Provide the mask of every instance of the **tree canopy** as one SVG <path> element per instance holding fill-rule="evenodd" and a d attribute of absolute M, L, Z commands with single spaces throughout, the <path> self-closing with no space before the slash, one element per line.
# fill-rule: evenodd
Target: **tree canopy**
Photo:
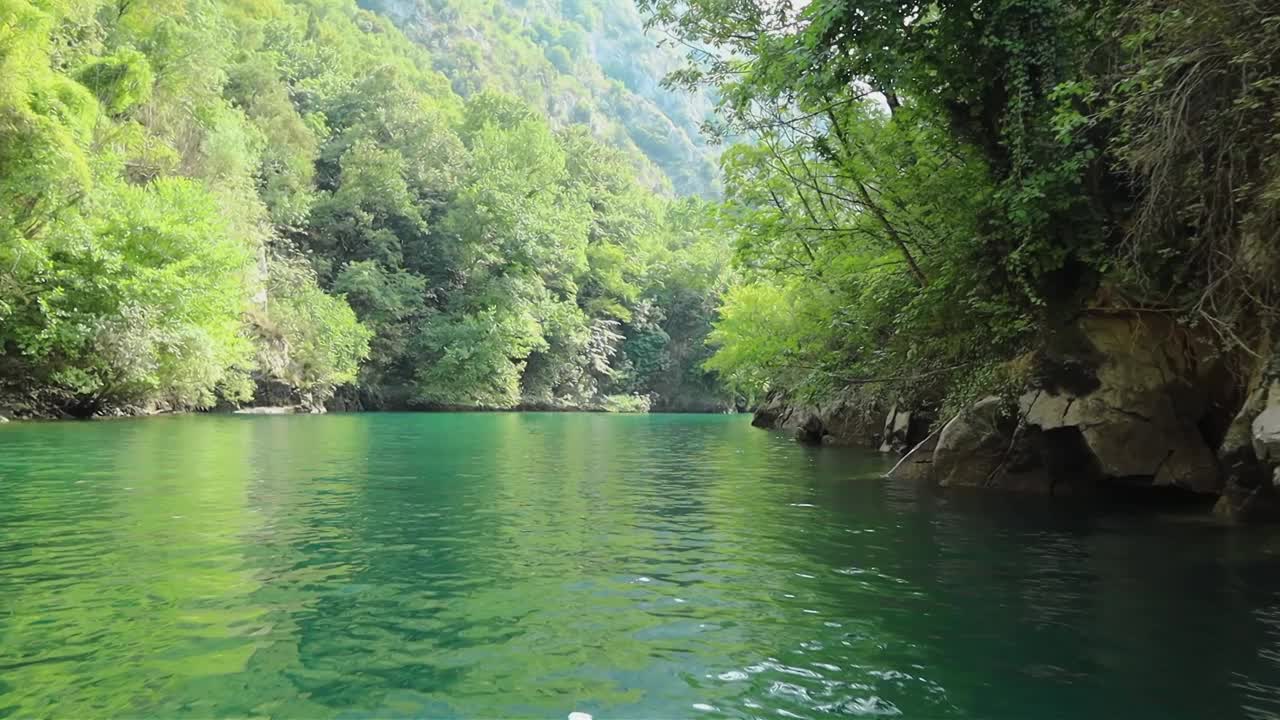
<path fill-rule="evenodd" d="M 729 272 L 719 230 L 704 221 L 703 201 L 675 201 L 666 180 L 631 142 L 612 142 L 608 133 L 548 112 L 559 101 L 487 81 L 459 95 L 463 43 L 430 50 L 401 33 L 393 19 L 413 32 L 412 16 L 378 5 L 381 14 L 342 0 L 89 2 L 51 3 L 7 2 L 0 44 L 0 379 L 7 402 L 82 415 L 140 407 L 198 408 L 241 403 L 281 385 L 296 402 L 366 407 L 633 407 L 677 402 L 703 408 L 727 408 L 730 398 L 699 365 L 698 355 Z M 558 65 L 586 57 L 589 33 L 574 34 L 577 20 L 555 26 Z M 530 40 L 494 5 L 494 40 L 520 47 Z M 612 6 L 580 2 L 575 17 L 595 27 L 591 14 Z M 676 275 L 667 270 L 709 262 L 702 272 Z"/>
<path fill-rule="evenodd" d="M 931 404 L 997 388 L 1019 368 L 1014 360 L 1083 312 L 1112 310 L 1162 312 L 1209 331 L 1225 352 L 1245 353 L 1275 320 L 1276 195 L 1275 132 L 1280 55 L 1275 39 L 1280 15 L 1266 4 L 1079 0 L 1002 0 L 997 2 L 684 0 L 641 0 L 652 24 L 691 49 L 686 67 L 669 76 L 671 84 L 717 88 L 724 134 L 744 140 L 725 152 L 723 225 L 736 239 L 743 284 L 730 291 L 712 339 L 719 349 L 708 364 L 748 393 L 866 385 Z"/>

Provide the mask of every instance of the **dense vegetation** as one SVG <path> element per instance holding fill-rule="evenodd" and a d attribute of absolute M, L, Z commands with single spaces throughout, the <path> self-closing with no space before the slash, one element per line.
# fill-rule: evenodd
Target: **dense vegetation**
<path fill-rule="evenodd" d="M 717 377 L 741 395 L 863 387 L 929 404 L 956 402 L 1019 380 L 1019 359 L 1085 310 L 1163 312 L 1215 339 L 1225 354 L 1252 355 L 1274 324 L 1280 202 L 1280 12 L 1262 2 L 1003 0 L 998 2 L 641 0 L 654 34 L 627 0 L 430 0 L 110 1 L 3 0 L 0 9 L 0 369 L 6 403 L 80 415 L 127 407 L 202 407 L 258 401 L 369 407 L 725 407 Z M 673 197 L 717 194 L 702 125 L 734 143 L 722 153 L 723 203 Z M 683 96 L 660 89 L 655 78 L 669 71 L 669 83 L 703 91 Z"/>
<path fill-rule="evenodd" d="M 658 45 L 653 35 L 645 32 L 643 19 L 633 0 L 361 0 L 361 4 L 392 17 L 411 39 L 432 50 L 433 67 L 448 77 L 453 89 L 464 98 L 486 89 L 517 96 L 559 125 L 585 124 L 612 146 L 632 150 L 637 172 L 647 183 L 671 183 L 678 194 L 708 197 L 716 193 L 715 148 L 708 145 L 699 128 L 714 117 L 714 105 L 708 92 L 669 92 L 660 85 L 663 77 L 683 64 L 683 52 Z"/>
<path fill-rule="evenodd" d="M 667 199 L 664 178 L 639 173 L 648 163 L 598 125 L 574 125 L 544 114 L 545 108 L 441 74 L 464 57 L 456 46 L 429 51 L 406 38 L 388 18 L 343 0 L 0 0 L 0 399 L 19 411 L 85 415 L 134 407 L 189 408 L 267 400 L 317 405 L 335 396 L 346 407 L 434 407 L 593 406 L 639 409 L 656 400 L 662 407 L 724 407 L 725 397 L 701 366 L 713 311 L 725 279 L 727 252 L 707 225 L 703 201 Z M 485 5 L 504 47 L 523 43 L 495 5 Z M 436 3 L 438 13 L 474 13 L 478 5 Z M 578 2 L 584 13 L 598 12 L 597 4 Z"/>
<path fill-rule="evenodd" d="M 710 365 L 749 393 L 772 389 L 824 391 L 855 385 L 933 402 L 958 401 L 1017 379 L 1020 357 L 1084 311 L 1163 313 L 1212 338 L 1227 354 L 1251 355 L 1275 319 L 1280 189 L 1280 12 L 1272 2 L 1179 0 L 1002 0 L 975 2 L 899 0 L 643 0 L 653 22 L 694 50 L 673 83 L 718 87 L 727 128 L 753 140 L 725 152 L 726 223 L 736 238 L 744 282 L 731 290 L 712 339 L 720 346 Z"/>

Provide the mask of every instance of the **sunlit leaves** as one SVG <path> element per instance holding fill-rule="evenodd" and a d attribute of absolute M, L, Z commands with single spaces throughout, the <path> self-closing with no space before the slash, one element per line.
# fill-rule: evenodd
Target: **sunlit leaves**
<path fill-rule="evenodd" d="M 250 247 L 231 233 L 212 198 L 193 182 L 163 179 L 144 189 L 112 185 L 99 199 L 101 215 L 91 225 L 90 234 L 52 248 L 57 261 L 43 280 L 40 325 L 20 330 L 17 340 L 27 356 L 49 365 L 51 382 L 93 404 L 150 397 L 180 405 L 209 406 L 215 401 L 214 391 L 252 365 L 250 343 L 241 335 L 240 315 L 248 306 L 250 288 L 245 270 L 252 256 Z"/>
<path fill-rule="evenodd" d="M 507 407 L 520 402 L 597 405 L 616 391 L 678 394 L 701 352 L 727 262 L 720 236 L 703 232 L 694 212 L 668 213 L 669 201 L 654 193 L 654 166 L 599 139 L 630 147 L 618 128 L 563 128 L 547 118 L 542 100 L 476 91 L 465 105 L 435 68 L 488 63 L 461 44 L 436 57 L 410 43 L 387 19 L 344 0 L 272 0 L 256 3 L 180 0 L 140 3 L 36 5 L 10 0 L 0 39 L 0 265 L 0 358 L 45 404 L 84 414 L 132 405 L 196 407 L 248 401 L 256 385 L 286 385 L 300 402 L 315 405 L 344 383 L 360 383 L 365 396 L 402 404 Z M 536 27 L 562 68 L 589 65 L 596 6 L 587 3 L 567 22 Z M 620 94 L 613 100 L 636 132 L 659 151 L 682 138 L 657 109 L 637 107 Z M 624 346 L 627 333 L 642 334 L 663 362 L 647 364 L 642 383 Z M 598 127 L 600 109 L 583 100 L 582 119 Z M 496 14 L 491 20 L 514 38 L 520 28 Z"/>

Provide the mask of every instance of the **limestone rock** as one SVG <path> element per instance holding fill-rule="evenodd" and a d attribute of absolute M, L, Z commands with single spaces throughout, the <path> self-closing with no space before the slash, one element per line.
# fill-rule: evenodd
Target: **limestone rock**
<path fill-rule="evenodd" d="M 1071 409 L 1077 398 L 1068 394 L 1055 394 L 1042 390 L 1032 390 L 1023 394 L 1019 400 L 1020 410 L 1025 422 L 1046 430 L 1079 425 L 1079 413 L 1072 414 Z"/>
<path fill-rule="evenodd" d="M 907 410 L 900 410 L 896 403 L 891 409 L 886 417 L 881 434 L 882 440 L 879 450 L 885 453 L 900 453 L 912 446 L 913 417 L 915 414 Z"/>
<path fill-rule="evenodd" d="M 1267 412 L 1275 409 L 1280 402 L 1280 384 L 1274 383 L 1269 388 L 1257 378 L 1248 397 L 1228 428 L 1218 452 L 1218 460 L 1224 480 L 1223 492 L 1214 510 L 1218 516 L 1235 521 L 1271 520 L 1280 519 L 1280 469 L 1273 454 L 1275 447 L 1268 439 L 1271 420 L 1267 418 Z"/>
<path fill-rule="evenodd" d="M 1077 429 L 1101 476 L 1159 486 L 1175 486 L 1201 493 L 1215 493 L 1221 488 L 1216 460 L 1200 426 L 1214 404 L 1214 364 L 1197 361 L 1211 354 L 1171 322 L 1160 318 L 1096 317 L 1083 319 L 1064 348 L 1047 348 L 1041 357 L 1037 386 L 1019 399 L 1024 425 L 1046 431 L 1068 428 Z"/>
<path fill-rule="evenodd" d="M 248 407 L 235 410 L 233 414 L 250 415 L 278 415 L 295 414 L 299 412 L 298 408 L 291 406 L 261 406 L 257 407 Z"/>
<path fill-rule="evenodd" d="M 1086 449 L 1097 462 L 1102 475 L 1114 478 L 1149 478 L 1152 485 L 1174 485 L 1198 492 L 1211 493 L 1219 489 L 1216 460 L 1197 426 L 1198 415 L 1186 416 L 1159 388 L 1142 395 L 1134 392 L 1134 386 L 1112 378 L 1106 378 L 1095 392 L 1087 396 L 1055 395 L 1043 390 L 1031 391 L 1021 398 L 1025 425 L 1046 431 L 1067 428 L 1077 428 L 1085 441 Z"/>
<path fill-rule="evenodd" d="M 1262 406 L 1259 413 L 1251 422 L 1251 439 L 1255 454 L 1260 461 L 1272 464 L 1280 464 L 1280 381 L 1272 384 L 1267 392 L 1265 403 L 1258 403 Z"/>
<path fill-rule="evenodd" d="M 822 444 L 824 436 L 828 436 L 822 419 L 815 413 L 806 413 L 803 419 L 794 431 L 794 437 L 799 442 L 807 444 Z"/>
<path fill-rule="evenodd" d="M 965 410 L 942 430 L 930 469 L 939 485 L 1001 488 L 1058 494 L 1087 492 L 1104 481 L 1143 486 L 1172 486 L 1198 493 L 1218 493 L 1222 487 L 1217 458 L 1211 448 L 1228 429 L 1224 409 L 1231 404 L 1218 395 L 1220 388 L 1232 386 L 1217 374 L 1221 368 L 1205 345 L 1164 317 L 1089 317 L 1064 330 L 1029 359 L 1033 367 L 1031 385 L 1018 399 L 1016 414 L 999 412 L 1000 402 L 990 397 Z M 1278 411 L 1274 449 L 1280 458 L 1280 415 Z"/>
<path fill-rule="evenodd" d="M 788 408 L 781 393 L 770 393 L 765 400 L 754 412 L 751 424 L 756 427 L 771 429 L 779 427 L 785 420 Z"/>
<path fill-rule="evenodd" d="M 932 468 L 933 460 L 941 430 L 941 428 L 929 435 L 903 456 L 887 476 L 895 480 L 900 480 L 910 482 L 923 482 L 929 480 L 932 476 Z"/>
<path fill-rule="evenodd" d="M 934 453 L 932 472 L 939 486 L 963 486 L 984 487 L 988 485 L 999 468 L 1011 436 L 1001 417 L 1000 398 L 988 397 L 960 413 L 945 425 L 940 433 Z"/>
<path fill-rule="evenodd" d="M 1000 398 L 986 397 L 957 415 L 940 432 L 934 452 L 931 472 L 938 485 L 944 487 L 996 488 L 1010 491 L 1049 494 L 1055 492 L 1055 478 L 1045 461 L 1044 434 L 1038 430 L 1028 432 L 1019 426 L 1016 417 L 1006 411 Z"/>
<path fill-rule="evenodd" d="M 756 410 L 752 422 L 754 426 L 769 429 L 790 431 L 797 440 L 808 443 L 876 448 L 880 443 L 882 408 L 873 401 L 852 391 L 817 404 L 802 402 L 774 391 Z"/>

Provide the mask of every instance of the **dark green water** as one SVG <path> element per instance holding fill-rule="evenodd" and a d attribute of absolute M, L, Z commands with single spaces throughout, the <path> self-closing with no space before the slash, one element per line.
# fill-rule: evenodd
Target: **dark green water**
<path fill-rule="evenodd" d="M 1280 566 L 1270 532 L 1229 531 L 1202 522 L 926 493 L 879 480 L 885 461 L 864 453 L 802 447 L 748 425 L 747 417 L 518 414 L 313 416 L 309 417 L 188 417 L 76 424 L 12 424 L 0 427 L 0 716 L 563 717 L 576 710 L 597 718 L 900 716 L 911 718 L 1266 718 L 1280 713 Z"/>

